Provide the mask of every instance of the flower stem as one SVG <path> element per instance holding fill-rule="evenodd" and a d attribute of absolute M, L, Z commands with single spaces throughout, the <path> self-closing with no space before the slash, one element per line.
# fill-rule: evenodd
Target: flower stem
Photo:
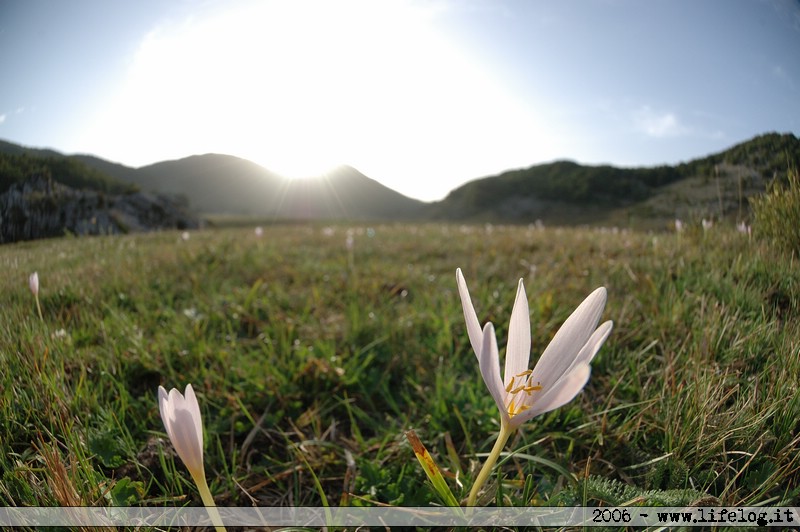
<path fill-rule="evenodd" d="M 511 434 L 514 432 L 515 428 L 508 425 L 504 418 L 501 418 L 501 427 L 500 432 L 494 445 L 471 489 L 467 502 L 467 507 L 474 507 L 477 497 L 479 491 L 490 475 L 491 471 Z M 469 508 L 468 512 L 472 511 Z"/>
<path fill-rule="evenodd" d="M 198 478 L 194 478 L 196 484 L 203 503 L 207 510 L 217 532 L 225 532 L 226 530 L 223 524 L 212 495 L 203 474 Z"/>
<path fill-rule="evenodd" d="M 35 294 L 35 299 L 37 307 L 38 314 L 40 318 L 41 321 L 44 322 L 41 308 L 38 296 L 38 294 Z"/>

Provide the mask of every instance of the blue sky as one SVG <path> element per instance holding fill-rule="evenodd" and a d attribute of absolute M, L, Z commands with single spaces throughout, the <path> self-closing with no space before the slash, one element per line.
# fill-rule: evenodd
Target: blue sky
<path fill-rule="evenodd" d="M 234 154 L 290 176 L 316 175 L 339 164 L 348 164 L 397 191 L 422 200 L 438 200 L 463 182 L 509 169 L 565 158 L 588 164 L 607 163 L 622 166 L 672 164 L 713 153 L 768 131 L 800 133 L 800 3 L 796 0 L 617 0 L 548 1 L 520 0 L 343 0 L 243 1 L 201 0 L 114 2 L 103 0 L 0 0 L 0 139 L 70 153 L 89 153 L 134 167 L 207 152 Z"/>

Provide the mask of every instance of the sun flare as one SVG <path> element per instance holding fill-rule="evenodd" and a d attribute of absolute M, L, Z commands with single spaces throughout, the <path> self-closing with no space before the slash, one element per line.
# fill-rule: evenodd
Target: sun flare
<path fill-rule="evenodd" d="M 481 65 L 469 59 L 435 23 L 437 6 L 400 1 L 382 2 L 309 0 L 294 2 L 256 2 L 212 7 L 185 20 L 167 21 L 147 34 L 132 57 L 126 78 L 106 102 L 99 102 L 89 129 L 80 133 L 80 143 L 114 159 L 141 165 L 203 153 L 225 153 L 252 160 L 272 171 L 293 178 L 319 175 L 345 163 L 374 176 L 389 186 L 408 186 L 421 168 L 445 178 L 454 173 L 462 176 L 491 171 L 498 156 L 512 165 L 525 163 L 532 146 L 548 146 L 547 136 L 534 140 L 526 105 L 510 96 Z M 494 131 L 504 131 L 508 139 L 498 144 Z M 429 181 L 416 185 L 428 191 L 435 184 Z M 493 102 L 489 107 L 475 104 L 481 101 Z M 513 153 L 525 153 L 525 162 Z"/>

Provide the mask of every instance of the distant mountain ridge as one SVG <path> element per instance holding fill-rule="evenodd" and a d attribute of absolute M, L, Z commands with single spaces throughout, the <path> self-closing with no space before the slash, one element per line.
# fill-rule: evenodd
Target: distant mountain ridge
<path fill-rule="evenodd" d="M 266 215 L 267 211 L 266 206 L 271 196 L 280 185 L 283 178 L 249 161 L 228 155 L 206 154 L 192 156 L 177 160 L 160 162 L 137 169 L 136 183 L 144 189 L 160 191 L 169 195 L 184 196 L 192 210 L 206 214 L 231 213 L 257 215 Z"/>
<path fill-rule="evenodd" d="M 0 154 L 8 154 L 12 157 L 59 159 L 74 166 L 79 163 L 85 166 L 85 172 L 106 176 L 120 187 L 129 187 L 162 194 L 177 199 L 194 211 L 203 215 L 226 214 L 283 220 L 409 220 L 418 218 L 424 206 L 424 202 L 407 197 L 365 176 L 352 167 L 342 166 L 319 177 L 300 179 L 287 179 L 250 161 L 229 155 L 215 154 L 194 155 L 181 159 L 161 162 L 139 168 L 132 168 L 93 156 L 83 154 L 66 156 L 52 150 L 34 149 L 0 141 Z"/>
<path fill-rule="evenodd" d="M 163 162 L 141 168 L 136 182 L 139 186 L 169 194 L 184 194 L 192 208 L 205 214 L 233 214 L 269 217 L 278 220 L 325 220 L 346 219 L 355 220 L 380 219 L 390 220 L 415 218 L 424 204 L 394 191 L 367 177 L 351 167 L 342 166 L 320 177 L 297 179 L 288 179 L 247 160 L 228 155 L 206 154 L 173 161 Z"/>
<path fill-rule="evenodd" d="M 792 134 L 768 133 L 736 145 L 722 152 L 673 166 L 622 168 L 607 165 L 593 166 L 583 165 L 570 161 L 558 161 L 505 172 L 498 175 L 473 180 L 453 190 L 444 200 L 431 204 L 425 214 L 431 218 L 440 220 L 485 221 L 523 223 L 539 219 L 548 223 L 568 225 L 602 223 L 642 227 L 656 227 L 676 217 L 691 219 L 703 217 L 718 218 L 746 218 L 747 198 L 764 191 L 769 180 L 786 174 L 787 169 L 800 163 L 800 141 Z"/>
<path fill-rule="evenodd" d="M 57 176 L 56 180 L 62 184 L 79 189 L 85 189 L 111 193 L 119 193 L 132 192 L 138 189 L 135 185 L 122 182 L 104 172 L 86 165 L 76 158 L 64 156 L 50 150 L 29 149 L 6 142 L 0 141 L 0 193 L 5 192 L 13 185 L 36 175 Z"/>
<path fill-rule="evenodd" d="M 86 167 L 90 184 L 136 188 L 180 198 L 194 211 L 204 214 L 229 214 L 281 220 L 438 220 L 449 221 L 529 223 L 539 219 L 549 224 L 605 224 L 657 226 L 674 217 L 746 217 L 747 197 L 762 192 L 771 178 L 782 174 L 791 164 L 800 165 L 800 141 L 792 134 L 769 133 L 761 135 L 716 154 L 671 166 L 620 168 L 608 165 L 590 166 L 570 161 L 557 161 L 477 179 L 456 188 L 441 202 L 425 203 L 405 196 L 345 165 L 319 177 L 290 180 L 249 161 L 229 155 L 212 154 L 196 155 L 134 169 L 90 155 L 62 155 L 52 150 L 31 149 L 0 140 L 0 155 L 35 157 L 75 168 Z M 2 174 L 4 159 L 0 157 L 0 178 Z"/>

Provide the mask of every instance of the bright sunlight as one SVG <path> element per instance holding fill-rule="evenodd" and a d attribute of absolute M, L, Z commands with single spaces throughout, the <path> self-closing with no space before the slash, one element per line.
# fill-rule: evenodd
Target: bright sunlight
<path fill-rule="evenodd" d="M 149 33 L 132 58 L 128 76 L 108 102 L 102 103 L 84 144 L 97 146 L 96 152 L 113 155 L 134 146 L 151 145 L 141 153 L 158 153 L 157 160 L 177 158 L 204 151 L 239 155 L 289 177 L 318 175 L 340 164 L 352 164 L 368 175 L 391 160 L 397 178 L 407 179 L 422 165 L 441 164 L 440 172 L 458 171 L 459 160 L 470 166 L 460 172 L 466 176 L 492 168 L 499 149 L 511 164 L 525 164 L 514 156 L 548 144 L 543 134 L 532 140 L 531 120 L 523 104 L 510 97 L 477 62 L 468 60 L 433 24 L 437 9 L 432 3 L 419 7 L 405 2 L 379 3 L 354 1 L 333 3 L 314 2 L 256 3 L 200 14 L 188 20 L 162 26 Z M 517 140 L 496 145 L 491 131 L 502 131 Z M 489 146 L 486 156 L 474 149 L 466 160 L 463 149 L 471 145 Z M 128 124 L 123 133 L 109 134 L 119 122 Z M 452 153 L 445 164 L 432 162 L 443 153 Z M 494 103 L 489 107 L 475 104 L 486 99 Z M 380 172 L 390 186 L 393 177 Z"/>

